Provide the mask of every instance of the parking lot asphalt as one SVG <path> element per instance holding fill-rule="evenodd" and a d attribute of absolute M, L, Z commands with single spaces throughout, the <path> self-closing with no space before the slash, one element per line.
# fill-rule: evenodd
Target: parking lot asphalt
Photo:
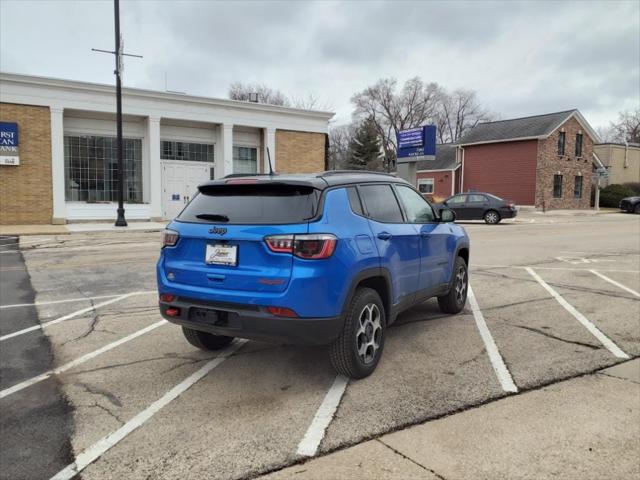
<path fill-rule="evenodd" d="M 162 321 L 157 310 L 154 269 L 159 247 L 159 233 L 116 232 L 21 238 L 20 253 L 9 253 L 10 246 L 0 246 L 1 291 L 12 285 L 16 293 L 2 296 L 0 349 L 19 359 L 23 343 L 42 336 L 52 345 L 53 359 L 29 367 L 21 377 L 3 375 L 0 407 L 27 425 L 38 422 L 37 411 L 24 400 L 41 401 L 43 385 L 59 385 L 70 412 L 58 428 L 71 446 L 69 452 L 43 444 L 37 446 L 46 462 L 27 473 L 4 469 L 4 464 L 23 461 L 9 451 L 2 461 L 1 478 L 70 478 L 80 470 L 83 478 L 251 478 L 302 461 L 309 455 L 322 455 L 407 427 L 605 368 L 640 355 L 640 219 L 632 215 L 536 216 L 493 226 L 476 223 L 464 224 L 471 238 L 471 285 L 475 298 L 459 316 L 442 315 L 433 299 L 410 310 L 389 330 L 384 355 L 375 373 L 366 380 L 343 382 L 333 373 L 324 347 L 298 347 L 238 341 L 222 353 L 199 352 L 184 341 L 179 328 Z M 18 296 L 26 288 L 17 275 L 22 267 L 9 258 L 23 255 L 35 298 Z"/>

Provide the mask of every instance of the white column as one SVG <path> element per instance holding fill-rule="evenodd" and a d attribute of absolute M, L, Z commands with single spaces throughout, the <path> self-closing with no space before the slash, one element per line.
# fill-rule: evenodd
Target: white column
<path fill-rule="evenodd" d="M 53 205 L 52 224 L 62 224 L 66 223 L 65 184 L 64 136 L 63 113 L 63 108 L 50 107 L 51 121 L 51 154 L 53 199 Z"/>
<path fill-rule="evenodd" d="M 216 179 L 233 173 L 233 124 L 228 124 L 226 123 L 221 126 L 221 149 L 222 157 L 220 162 L 216 161 Z"/>
<path fill-rule="evenodd" d="M 147 149 L 149 157 L 149 183 L 148 181 L 149 191 L 150 215 L 151 220 L 158 220 L 163 217 L 162 208 L 162 182 L 160 152 L 160 117 L 147 117 L 146 137 Z"/>
<path fill-rule="evenodd" d="M 269 157 L 267 154 L 267 147 L 270 155 L 271 162 L 271 166 L 274 172 L 277 171 L 276 166 L 275 134 L 275 128 L 264 128 L 265 146 L 265 151 L 263 152 L 264 162 L 265 167 L 264 172 L 267 173 L 269 172 L 269 165 L 268 161 Z"/>

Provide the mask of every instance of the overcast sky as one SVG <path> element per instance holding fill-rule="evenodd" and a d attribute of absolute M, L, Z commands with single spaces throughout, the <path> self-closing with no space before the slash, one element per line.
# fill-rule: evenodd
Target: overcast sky
<path fill-rule="evenodd" d="M 225 97 L 232 81 L 261 82 L 294 96 L 315 95 L 336 114 L 336 123 L 348 123 L 351 113 L 350 96 L 384 77 L 395 77 L 401 82 L 415 75 L 453 89 L 460 87 L 475 89 L 484 107 L 506 118 L 579 108 L 594 127 L 608 124 L 620 110 L 636 108 L 640 103 L 640 4 L 637 0 L 596 2 L 388 2 L 352 2 L 135 1 L 121 0 L 121 19 L 126 51 L 144 55 L 144 59 L 126 58 L 124 86 L 165 90 L 165 73 L 169 89 L 206 96 Z M 57 1 L 0 0 L 0 70 L 105 83 L 113 83 L 113 60 L 109 55 L 90 52 L 91 47 L 113 49 L 113 2 L 109 0 Z"/>

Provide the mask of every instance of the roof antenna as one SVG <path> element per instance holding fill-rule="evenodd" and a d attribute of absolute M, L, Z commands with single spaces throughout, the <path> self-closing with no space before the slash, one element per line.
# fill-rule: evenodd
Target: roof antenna
<path fill-rule="evenodd" d="M 269 166 L 269 175 L 272 176 L 275 174 L 272 167 L 270 153 L 269 147 L 266 148 L 268 160 Z"/>

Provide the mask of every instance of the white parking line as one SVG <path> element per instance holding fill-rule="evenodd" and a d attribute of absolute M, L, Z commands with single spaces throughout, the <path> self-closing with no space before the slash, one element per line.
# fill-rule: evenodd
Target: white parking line
<path fill-rule="evenodd" d="M 470 284 L 468 285 L 468 300 L 477 326 L 494 370 L 502 387 L 503 391 L 517 393 L 518 389 L 514 382 L 512 377 L 505 363 L 486 324 L 484 317 L 480 309 L 476 298 Z"/>
<path fill-rule="evenodd" d="M 170 390 L 164 395 L 119 428 L 101 439 L 76 456 L 75 462 L 69 465 L 52 477 L 51 480 L 68 480 L 72 478 L 122 440 L 153 417 L 159 411 L 204 377 L 243 345 L 247 340 L 238 340 L 217 356 Z"/>
<path fill-rule="evenodd" d="M 93 310 L 122 300 L 132 296 L 152 293 L 156 293 L 156 291 L 143 291 L 139 292 L 134 292 L 119 296 L 110 300 L 88 307 L 82 309 L 54 320 L 20 330 L 0 337 L 0 341 L 4 341 L 11 338 L 37 330 L 40 330 L 46 327 L 77 317 Z"/>
<path fill-rule="evenodd" d="M 21 307 L 45 305 L 65 303 L 70 303 L 84 301 L 94 300 L 108 298 L 112 298 L 124 295 L 122 294 L 113 294 L 109 295 L 92 296 L 84 297 L 79 297 L 67 299 L 59 300 L 47 301 L 43 301 L 31 303 L 16 304 L 6 305 L 0 305 L 0 309 L 4 309 Z M 142 292 L 145 293 L 155 293 L 155 291 Z"/>
<path fill-rule="evenodd" d="M 624 359 L 629 359 L 630 357 L 624 352 L 610 339 L 603 333 L 590 321 L 570 304 L 550 286 L 532 269 L 527 266 L 526 270 L 553 298 L 579 321 L 593 335 L 616 357 Z"/>
<path fill-rule="evenodd" d="M 326 429 L 332 420 L 342 397 L 348 384 L 348 378 L 338 374 L 332 385 L 326 394 L 314 417 L 303 438 L 298 445 L 297 454 L 310 457 L 315 455 L 320 444 L 325 434 Z"/>
<path fill-rule="evenodd" d="M 166 320 L 161 320 L 116 341 L 108 344 L 94 351 L 82 356 L 63 365 L 32 378 L 0 391 L 0 399 L 22 390 L 30 386 L 40 382 L 54 375 L 59 374 L 86 362 L 98 356 L 119 346 L 151 331 L 158 327 L 168 323 Z"/>
<path fill-rule="evenodd" d="M 535 265 L 533 266 L 511 265 L 495 265 L 477 264 L 473 264 L 472 267 L 485 268 L 494 268 L 517 269 L 525 269 L 534 267 L 538 270 L 551 270 L 574 271 L 588 271 L 588 269 L 582 268 L 560 267 L 547 267 Z M 626 273 L 640 273 L 640 270 L 616 269 L 604 268 L 599 268 L 599 271 L 615 272 Z"/>
<path fill-rule="evenodd" d="M 608 282 L 618 287 L 623 290 L 627 291 L 635 296 L 640 298 L 640 293 L 604 275 L 594 270 L 589 270 L 590 272 Z"/>

